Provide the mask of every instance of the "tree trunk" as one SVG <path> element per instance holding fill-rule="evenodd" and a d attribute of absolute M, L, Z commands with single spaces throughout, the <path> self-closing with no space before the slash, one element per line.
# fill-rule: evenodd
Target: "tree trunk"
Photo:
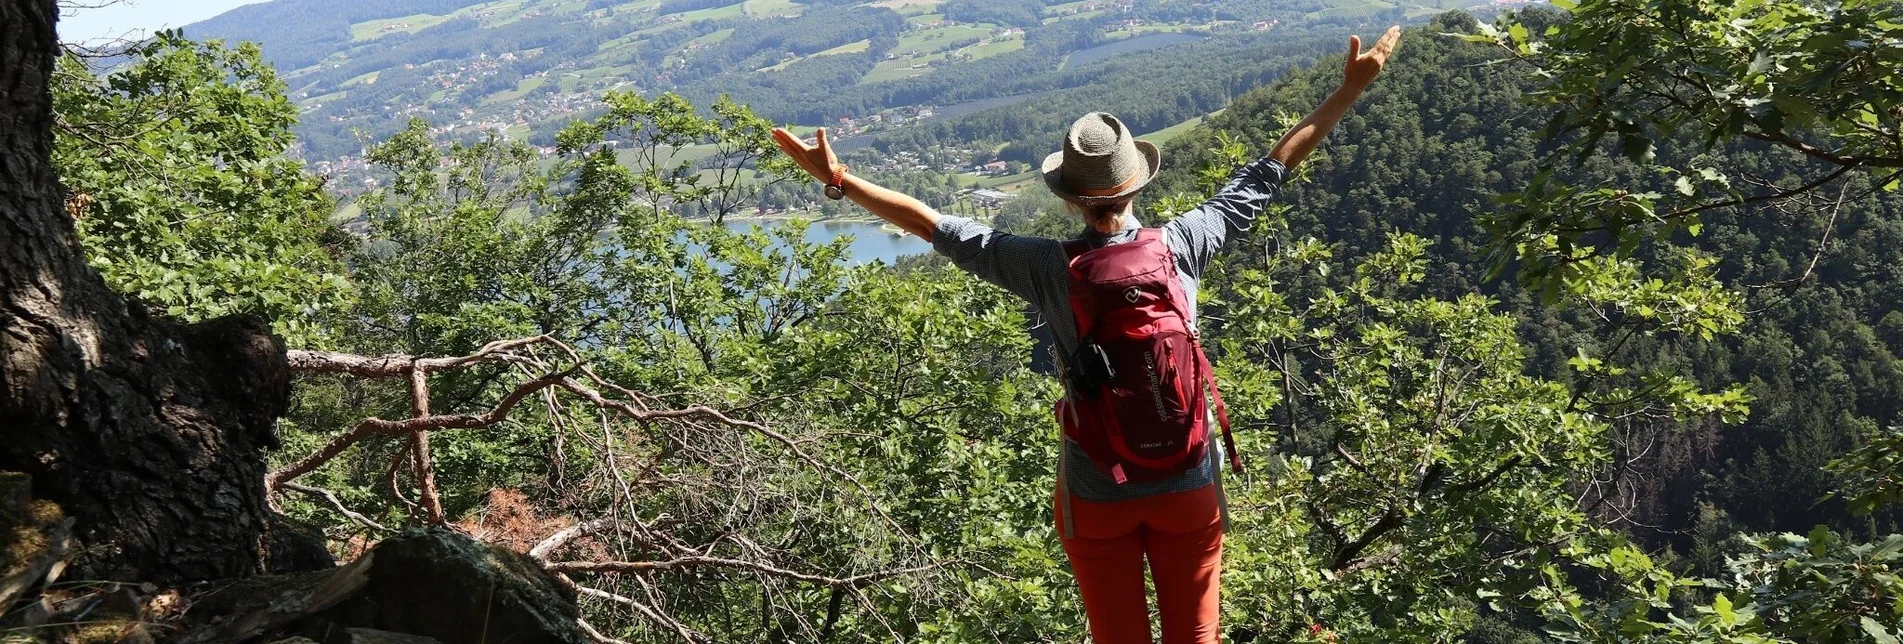
<path fill-rule="evenodd" d="M 260 571 L 305 568 L 329 563 L 320 545 L 292 531 L 268 508 L 263 483 L 266 450 L 274 446 L 273 421 L 287 408 L 289 381 L 283 345 L 255 321 L 234 318 L 184 326 L 149 315 L 142 305 L 113 293 L 86 263 L 50 161 L 53 123 L 47 82 L 57 54 L 55 0 L 0 0 L 0 227 L 0 469 L 30 473 L 36 496 L 57 502 L 77 520 L 76 533 L 87 555 L 69 577 L 174 582 L 242 576 Z"/>

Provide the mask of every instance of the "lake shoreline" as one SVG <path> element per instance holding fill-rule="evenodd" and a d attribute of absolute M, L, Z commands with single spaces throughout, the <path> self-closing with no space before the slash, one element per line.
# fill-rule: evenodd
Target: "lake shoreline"
<path fill-rule="evenodd" d="M 826 244 L 842 237 L 852 238 L 846 250 L 847 264 L 857 265 L 879 260 L 889 265 L 906 256 L 930 254 L 934 251 L 930 242 L 911 234 L 900 231 L 896 227 L 879 220 L 851 220 L 836 218 L 814 221 L 803 233 L 804 242 L 811 244 Z M 730 231 L 743 232 L 753 226 L 769 229 L 796 217 L 782 214 L 763 217 L 726 217 L 721 225 Z M 701 225 L 713 224 L 709 219 L 696 219 L 688 221 Z M 770 242 L 775 248 L 783 244 L 776 239 Z"/>
<path fill-rule="evenodd" d="M 780 223 L 800 219 L 815 224 L 826 224 L 830 223 L 845 224 L 885 224 L 885 221 L 874 216 L 846 216 L 826 218 L 811 217 L 798 214 L 782 214 L 768 215 L 728 216 L 722 220 L 728 223 Z M 712 224 L 712 220 L 708 218 L 694 218 L 687 221 L 702 224 Z"/>

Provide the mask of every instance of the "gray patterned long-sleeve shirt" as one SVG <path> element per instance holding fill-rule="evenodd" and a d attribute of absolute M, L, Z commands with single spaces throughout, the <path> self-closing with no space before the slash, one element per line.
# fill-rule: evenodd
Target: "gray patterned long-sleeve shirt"
<path fill-rule="evenodd" d="M 933 248 L 959 267 L 1028 301 L 1051 327 L 1058 355 L 1069 356 L 1077 345 L 1076 327 L 1068 301 L 1068 262 L 1059 239 L 1011 235 L 964 217 L 942 216 L 932 236 Z M 1242 166 L 1216 195 L 1193 210 L 1163 225 L 1163 237 L 1174 257 L 1185 296 L 1189 299 L 1191 324 L 1196 320 L 1198 289 L 1207 263 L 1229 243 L 1249 231 L 1257 215 L 1277 193 L 1287 173 L 1282 164 L 1266 157 Z M 1222 456 L 1218 442 L 1202 464 L 1178 476 L 1158 481 L 1118 483 L 1092 465 L 1080 446 L 1066 440 L 1061 454 L 1069 488 L 1080 498 L 1096 501 L 1133 499 L 1151 495 L 1199 489 L 1214 482 Z M 1079 235 L 1096 246 L 1122 243 L 1133 240 L 1141 224 L 1126 216 L 1123 230 L 1107 235 L 1088 227 Z"/>

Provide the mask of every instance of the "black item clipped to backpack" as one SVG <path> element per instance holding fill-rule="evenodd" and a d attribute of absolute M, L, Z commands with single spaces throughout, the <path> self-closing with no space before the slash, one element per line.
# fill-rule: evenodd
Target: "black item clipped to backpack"
<path fill-rule="evenodd" d="M 1086 340 L 1078 348 L 1069 362 L 1070 367 L 1068 376 L 1073 386 L 1073 391 L 1087 398 L 1095 398 L 1103 387 L 1115 378 L 1116 372 L 1104 347 L 1093 341 Z"/>

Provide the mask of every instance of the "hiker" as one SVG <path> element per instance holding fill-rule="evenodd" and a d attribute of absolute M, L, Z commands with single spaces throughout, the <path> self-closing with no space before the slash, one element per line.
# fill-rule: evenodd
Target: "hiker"
<path fill-rule="evenodd" d="M 831 199 L 849 198 L 887 221 L 926 240 L 958 266 L 1027 300 L 1052 327 L 1060 380 L 1067 391 L 1056 412 L 1064 433 L 1053 500 L 1054 519 L 1084 602 L 1093 641 L 1098 644 L 1151 643 L 1144 573 L 1146 556 L 1156 589 L 1164 644 L 1219 642 L 1219 582 L 1226 513 L 1219 470 L 1226 451 L 1213 443 L 1215 425 L 1221 426 L 1231 468 L 1241 467 L 1229 438 L 1227 416 L 1194 327 L 1196 294 L 1206 265 L 1214 255 L 1247 230 L 1293 168 L 1307 157 L 1378 74 L 1400 39 L 1399 26 L 1389 29 L 1370 51 L 1361 52 L 1359 37 L 1350 37 L 1344 82 L 1324 103 L 1281 138 L 1267 156 L 1240 167 L 1215 197 L 1159 228 L 1143 228 L 1134 215 L 1133 201 L 1161 164 L 1156 145 L 1135 139 L 1117 118 L 1099 111 L 1076 120 L 1060 150 L 1042 163 L 1043 180 L 1086 224 L 1072 241 L 1015 236 L 963 217 L 941 215 L 926 204 L 853 175 L 832 154 L 823 128 L 810 146 L 782 128 L 772 132 L 780 148 L 823 183 Z"/>

